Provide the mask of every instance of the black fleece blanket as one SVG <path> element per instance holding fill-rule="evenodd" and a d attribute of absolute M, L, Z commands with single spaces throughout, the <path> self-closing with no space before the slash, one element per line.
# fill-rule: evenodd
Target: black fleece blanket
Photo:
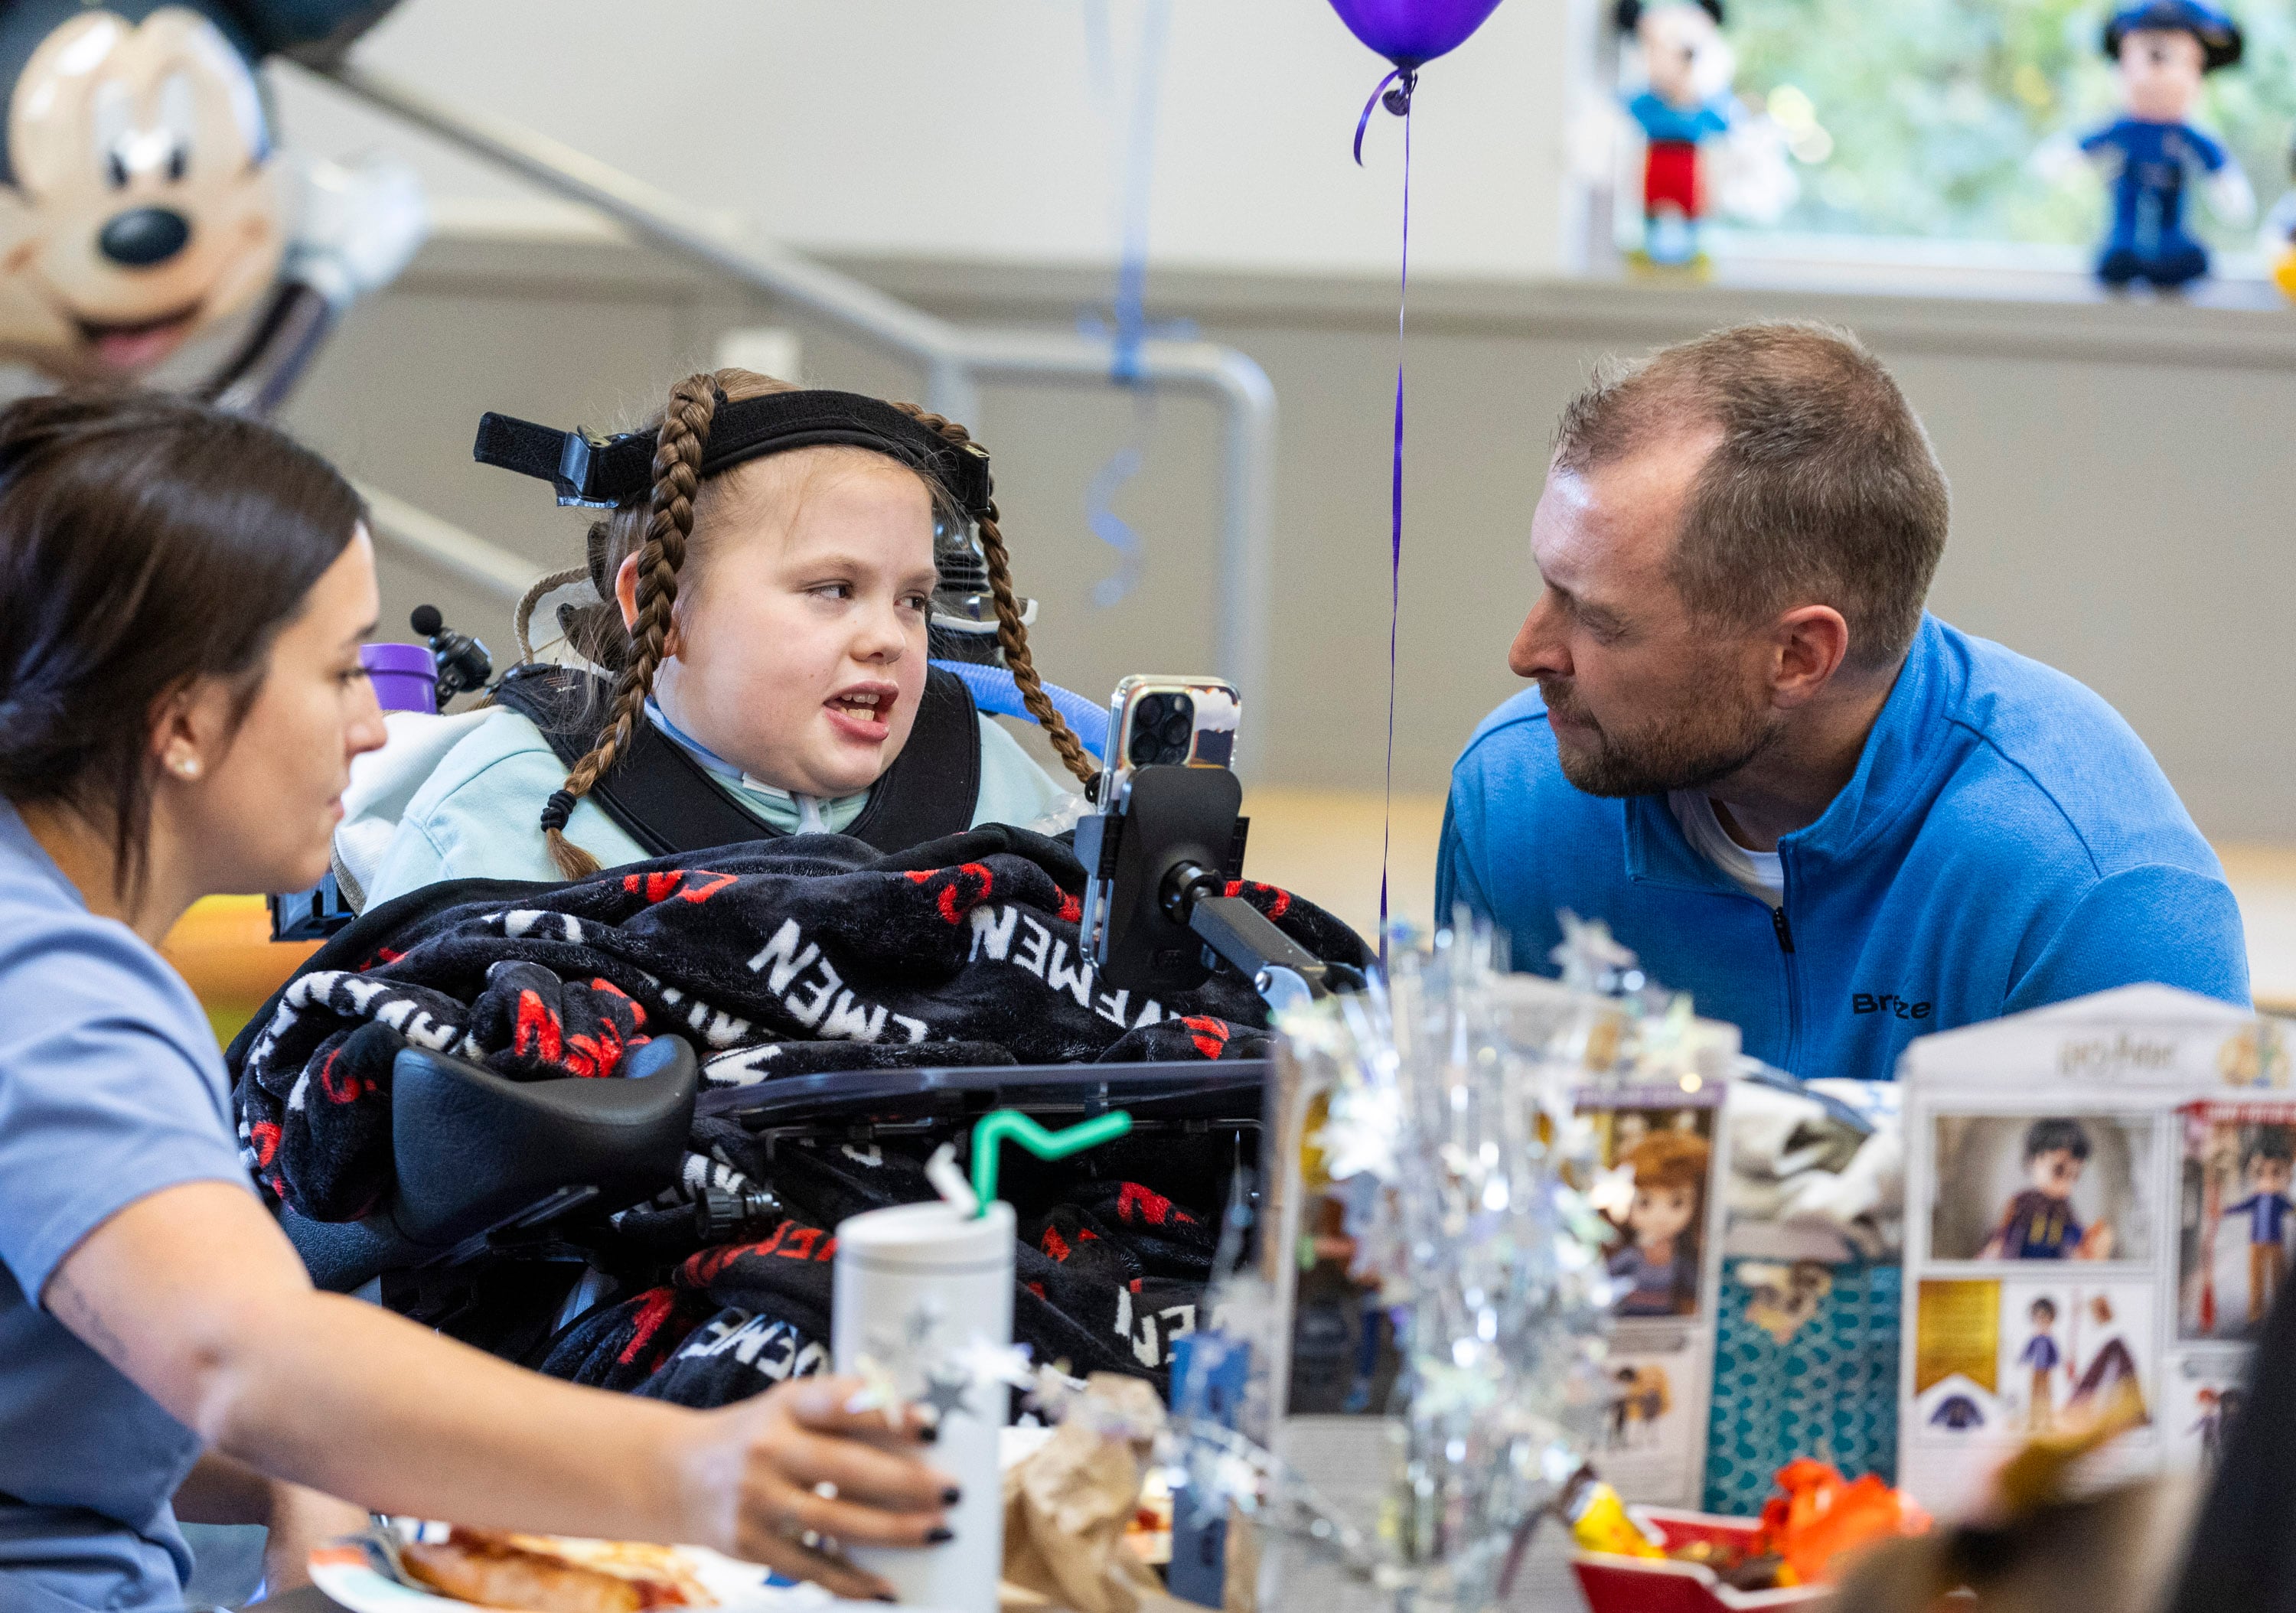
<path fill-rule="evenodd" d="M 676 1265 L 663 1282 L 579 1318 L 554 1340 L 538 1364 L 550 1374 L 699 1406 L 723 1404 L 828 1365 L 834 1226 L 865 1209 L 933 1196 L 922 1170 L 922 1150 L 889 1144 L 782 1143 L 768 1162 L 758 1140 L 719 1121 L 711 1146 L 719 1182 L 770 1181 L 790 1211 L 761 1238 L 698 1251 Z M 1216 1246 L 1217 1210 L 1189 1206 L 1136 1178 L 1155 1177 L 1201 1206 L 1219 1203 L 1218 1159 L 1166 1142 L 1095 1151 L 1086 1175 L 1041 1167 L 1019 1194 L 1014 1334 L 1037 1359 L 1074 1372 L 1123 1371 L 1166 1381 L 1171 1343 L 1194 1331 Z"/>
<path fill-rule="evenodd" d="M 512 1079 L 614 1077 L 630 1050 L 663 1033 L 693 1042 L 712 1085 L 744 1085 L 783 1075 L 884 1067 L 1251 1057 L 1266 1052 L 1265 1009 L 1246 982 L 1224 970 L 1196 990 L 1158 999 L 1100 982 L 1078 946 L 1083 870 L 1064 844 L 1000 825 L 888 856 L 840 836 L 798 836 L 630 866 L 562 887 L 474 880 L 434 887 L 371 912 L 322 948 L 230 1049 L 245 1162 L 266 1191 L 316 1221 L 355 1220 L 386 1203 L 390 1185 L 390 1090 L 392 1058 L 407 1043 L 464 1056 Z M 699 1252 L 655 1290 L 581 1320 L 549 1352 L 550 1371 L 704 1404 L 752 1391 L 759 1362 L 805 1370 L 826 1346 L 829 1231 L 858 1209 L 931 1196 L 917 1159 L 850 1148 L 821 1151 L 784 1144 L 768 1167 L 736 1125 L 699 1122 L 685 1185 L 768 1183 L 791 1210 L 788 1225 L 751 1244 Z M 1041 1202 L 1025 1221 L 1018 1333 L 1045 1358 L 1108 1370 L 1160 1368 L 1167 1336 L 1187 1328 L 1210 1251 L 1204 1200 L 1181 1209 L 1164 1188 L 1111 1176 L 1099 1154 L 1070 1198 Z M 1271 887 L 1232 887 L 1317 956 L 1361 967 L 1361 940 L 1320 909 Z"/>

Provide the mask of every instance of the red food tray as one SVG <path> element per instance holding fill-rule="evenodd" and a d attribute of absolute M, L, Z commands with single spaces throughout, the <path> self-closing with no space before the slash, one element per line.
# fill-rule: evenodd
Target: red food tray
<path fill-rule="evenodd" d="M 1740 1591 L 1724 1584 L 1711 1568 L 1699 1563 L 1583 1552 L 1573 1557 L 1573 1568 L 1591 1613 L 1733 1613 L 1745 1609 L 1815 1609 L 1832 1598 L 1833 1586 L 1811 1585 L 1757 1592 Z M 1682 1510 L 1635 1506 L 1628 1512 L 1672 1548 L 1703 1541 L 1743 1548 L 1757 1529 L 1757 1520 Z"/>

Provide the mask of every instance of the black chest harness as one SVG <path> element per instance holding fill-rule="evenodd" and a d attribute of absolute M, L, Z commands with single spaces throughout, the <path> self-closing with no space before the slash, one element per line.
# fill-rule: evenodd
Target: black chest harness
<path fill-rule="evenodd" d="M 971 828 L 980 793 L 982 742 L 975 702 L 962 679 L 938 667 L 931 667 L 909 739 L 892 765 L 876 782 L 863 812 L 842 833 L 890 854 Z M 687 853 L 786 834 L 744 807 L 687 751 L 648 723 L 640 723 L 630 748 L 594 785 L 586 796 L 653 857 Z M 533 721 L 570 770 L 594 748 L 611 709 L 611 686 L 604 679 L 576 668 L 529 665 L 512 668 L 493 691 L 493 701 Z"/>

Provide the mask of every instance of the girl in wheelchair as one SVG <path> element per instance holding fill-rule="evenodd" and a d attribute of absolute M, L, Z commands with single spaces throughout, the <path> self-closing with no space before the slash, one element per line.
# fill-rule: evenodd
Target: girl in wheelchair
<path fill-rule="evenodd" d="M 1030 712 L 1079 782 L 1095 768 L 1037 682 L 1009 572 L 984 453 L 962 427 L 913 407 L 726 369 L 678 381 L 664 411 L 640 430 L 603 441 L 489 414 L 480 425 L 479 459 L 553 481 L 563 502 L 611 507 L 590 530 L 586 570 L 601 602 L 560 612 L 572 649 L 611 676 L 533 663 L 512 669 L 484 712 L 441 720 L 468 726 L 445 755 L 410 753 L 422 777 L 370 788 L 337 840 L 337 876 L 361 909 L 442 880 L 472 876 L 558 880 L 660 855 L 795 832 L 840 831 L 890 852 L 983 823 L 1031 823 L 1057 808 L 1065 793 L 972 699 L 960 678 L 927 664 L 937 532 L 978 531 L 1006 665 Z M 543 580 L 521 608 L 521 619 L 543 590 L 579 577 L 578 569 Z"/>

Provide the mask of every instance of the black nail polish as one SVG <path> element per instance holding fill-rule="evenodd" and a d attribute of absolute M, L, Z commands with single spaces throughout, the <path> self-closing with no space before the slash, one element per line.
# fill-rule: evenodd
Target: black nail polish
<path fill-rule="evenodd" d="M 952 1507 L 961 1503 L 962 1493 L 958 1488 L 952 1486 L 942 1491 L 940 1499 L 943 1505 Z"/>
<path fill-rule="evenodd" d="M 924 1538 L 927 1544 L 938 1544 L 947 1543 L 954 1539 L 954 1531 L 945 1527 L 937 1527 L 928 1532 Z"/>
<path fill-rule="evenodd" d="M 939 1430 L 936 1425 L 925 1425 L 919 1428 L 914 1435 L 918 1442 L 930 1445 L 937 1442 L 939 1437 Z"/>
<path fill-rule="evenodd" d="M 896 1603 L 898 1600 L 893 1593 L 886 1592 L 879 1592 L 873 1593 L 874 1600 L 887 1603 Z"/>

